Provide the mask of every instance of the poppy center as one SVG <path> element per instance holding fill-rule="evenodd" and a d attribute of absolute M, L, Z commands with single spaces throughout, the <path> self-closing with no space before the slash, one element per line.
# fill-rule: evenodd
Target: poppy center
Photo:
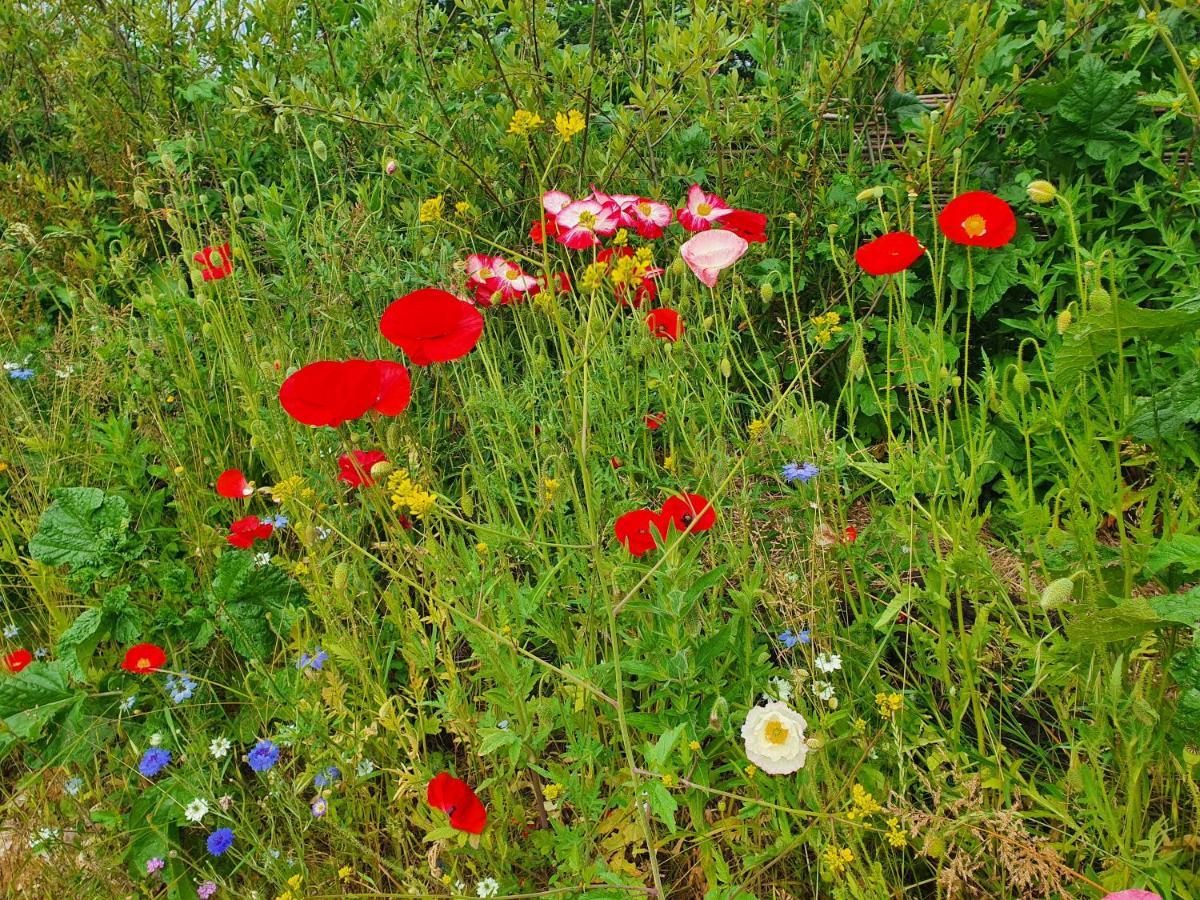
<path fill-rule="evenodd" d="M 974 214 L 966 218 L 962 223 L 962 227 L 967 236 L 974 238 L 980 237 L 986 233 L 987 229 L 987 223 L 984 217 L 978 214 Z"/>
<path fill-rule="evenodd" d="M 588 211 L 580 212 L 580 214 L 578 222 L 579 226 L 588 229 L 592 229 L 596 222 L 596 218 L 594 214 Z"/>
<path fill-rule="evenodd" d="M 773 719 L 767 723 L 764 734 L 766 739 L 770 744 L 778 746 L 784 744 L 790 736 L 789 730 L 777 720 Z"/>
<path fill-rule="evenodd" d="M 150 660 L 145 657 L 140 657 L 136 663 L 136 668 L 140 670 L 150 668 Z"/>
<path fill-rule="evenodd" d="M 690 514 L 685 514 L 681 517 L 681 521 L 685 527 L 690 525 L 694 521 L 694 517 Z"/>
<path fill-rule="evenodd" d="M 696 211 L 699 216 L 706 216 L 711 214 L 713 210 L 712 206 L 706 202 L 702 202 L 697 205 Z"/>
<path fill-rule="evenodd" d="M 520 276 L 520 271 L 515 268 L 509 268 L 505 274 L 506 279 L 510 281 L 516 281 Z"/>
<path fill-rule="evenodd" d="M 642 202 L 637 205 L 638 211 L 644 216 L 649 216 L 652 212 L 652 208 L 648 202 Z"/>
<path fill-rule="evenodd" d="M 493 271 L 487 267 L 483 267 L 478 270 L 477 277 L 482 280 L 487 280 L 493 277 Z"/>

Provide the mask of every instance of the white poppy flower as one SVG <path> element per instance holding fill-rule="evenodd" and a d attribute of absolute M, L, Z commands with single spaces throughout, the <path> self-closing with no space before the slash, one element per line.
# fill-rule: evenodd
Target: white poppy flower
<path fill-rule="evenodd" d="M 748 759 L 764 772 L 774 775 L 791 774 L 804 766 L 808 748 L 805 738 L 806 720 L 783 702 L 772 702 L 762 706 L 752 707 L 741 730 Z"/>

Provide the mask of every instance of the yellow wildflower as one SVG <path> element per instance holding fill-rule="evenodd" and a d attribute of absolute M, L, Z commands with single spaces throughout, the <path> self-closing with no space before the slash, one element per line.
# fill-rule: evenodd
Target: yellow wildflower
<path fill-rule="evenodd" d="M 767 429 L 767 425 L 765 421 L 756 418 L 749 423 L 748 428 L 748 434 L 751 440 L 759 438 Z"/>
<path fill-rule="evenodd" d="M 455 203 L 455 212 L 464 216 L 468 214 L 472 211 L 472 204 L 468 201 L 462 200 Z"/>
<path fill-rule="evenodd" d="M 545 786 L 543 789 L 543 796 L 545 800 L 552 801 L 557 799 L 562 794 L 563 786 L 557 783 L 553 783 Z"/>
<path fill-rule="evenodd" d="M 675 778 L 673 774 L 668 773 L 661 776 L 661 780 L 665 787 L 672 787 L 675 783 Z"/>
<path fill-rule="evenodd" d="M 551 477 L 544 477 L 542 484 L 543 490 L 547 501 L 552 503 L 561 487 L 561 484 L 559 480 Z"/>
<path fill-rule="evenodd" d="M 275 502 L 282 502 L 292 499 L 298 499 L 304 503 L 315 499 L 315 491 L 306 485 L 303 478 L 298 475 L 292 475 L 265 490 Z"/>
<path fill-rule="evenodd" d="M 489 547 L 487 543 L 481 541 L 476 544 L 475 549 L 477 553 L 484 554 L 488 552 Z"/>
<path fill-rule="evenodd" d="M 303 877 L 299 872 L 287 879 L 287 883 L 290 889 L 295 890 L 299 890 L 300 887 L 303 880 Z"/>
<path fill-rule="evenodd" d="M 518 109 L 513 114 L 508 127 L 508 134 L 526 135 L 543 124 L 544 120 L 537 114 L 526 110 Z"/>
<path fill-rule="evenodd" d="M 890 693 L 881 692 L 876 694 L 875 700 L 881 716 L 890 717 L 900 710 L 903 704 L 903 695 L 894 692 Z"/>
<path fill-rule="evenodd" d="M 338 869 L 338 877 L 343 881 L 348 881 L 351 877 L 353 873 L 353 868 L 349 865 L 345 865 Z"/>
<path fill-rule="evenodd" d="M 611 243 L 616 246 L 625 246 L 628 244 L 629 236 L 628 230 L 624 228 L 618 228 L 618 229 L 612 239 Z"/>
<path fill-rule="evenodd" d="M 438 195 L 422 202 L 419 209 L 419 222 L 424 223 L 436 221 L 442 219 L 444 208 L 444 201 L 442 195 Z"/>
<path fill-rule="evenodd" d="M 888 830 L 885 835 L 889 845 L 895 848 L 900 848 L 905 846 L 907 842 L 907 835 L 900 827 L 899 819 L 894 817 L 887 820 Z"/>
<path fill-rule="evenodd" d="M 555 128 L 560 137 L 565 141 L 569 140 L 576 134 L 584 130 L 586 124 L 583 115 L 577 110 L 573 109 L 564 113 L 560 112 L 555 115 Z"/>
<path fill-rule="evenodd" d="M 693 751 L 697 751 L 701 749 L 701 745 L 699 741 L 693 739 L 689 744 L 689 749 Z"/>
<path fill-rule="evenodd" d="M 822 852 L 822 859 L 832 878 L 840 877 L 854 860 L 854 853 L 848 848 L 838 848 L 831 845 Z"/>
<path fill-rule="evenodd" d="M 590 263 L 584 272 L 580 280 L 580 284 L 583 289 L 590 292 L 598 289 L 602 284 L 606 275 L 607 267 L 604 263 Z"/>
<path fill-rule="evenodd" d="M 412 481 L 406 469 L 398 469 L 388 476 L 387 486 L 392 508 L 398 512 L 407 512 L 415 517 L 420 518 L 432 511 L 436 504 L 436 495 L 423 489 Z"/>
<path fill-rule="evenodd" d="M 882 807 L 868 791 L 860 784 L 855 784 L 852 789 L 852 808 L 847 814 L 847 818 L 852 821 L 859 819 L 863 819 L 882 811 Z"/>
<path fill-rule="evenodd" d="M 745 767 L 744 771 L 747 777 L 753 778 L 758 771 L 756 765 L 749 765 Z"/>
<path fill-rule="evenodd" d="M 668 471 L 673 473 L 676 471 L 677 463 L 674 454 L 667 454 L 663 460 L 663 467 Z"/>

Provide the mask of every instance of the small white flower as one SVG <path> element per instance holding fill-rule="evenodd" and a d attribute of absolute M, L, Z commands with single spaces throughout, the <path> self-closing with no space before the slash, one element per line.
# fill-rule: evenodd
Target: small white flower
<path fill-rule="evenodd" d="M 254 555 L 254 564 L 258 567 L 263 567 L 269 565 L 272 558 L 270 552 L 260 552 Z"/>
<path fill-rule="evenodd" d="M 128 697 L 123 699 L 120 705 L 121 711 L 126 712 L 132 710 L 136 701 L 136 694 L 133 694 Z"/>
<path fill-rule="evenodd" d="M 793 697 L 794 689 L 790 681 L 782 677 L 775 676 L 770 679 L 774 690 L 769 694 L 764 694 L 764 699 L 769 701 L 774 700 L 778 700 L 786 703 Z"/>
<path fill-rule="evenodd" d="M 834 698 L 835 694 L 834 686 L 828 682 L 817 680 L 812 681 L 812 689 L 817 698 L 823 701 L 828 701 Z"/>
<path fill-rule="evenodd" d="M 231 746 L 231 741 L 225 737 L 219 737 L 214 739 L 210 742 L 209 749 L 211 756 L 217 759 L 222 759 L 229 753 Z"/>
<path fill-rule="evenodd" d="M 782 702 L 773 702 L 762 706 L 755 706 L 749 712 L 741 731 L 747 756 L 752 763 L 768 774 L 777 775 L 791 774 L 804 766 L 808 748 L 805 738 L 807 722 L 801 715 Z"/>
<path fill-rule="evenodd" d="M 369 775 L 374 771 L 375 767 L 374 762 L 365 758 L 357 764 L 356 772 L 359 777 L 365 777 Z"/>
<path fill-rule="evenodd" d="M 196 798 L 188 804 L 184 811 L 185 818 L 194 823 L 200 824 L 209 811 L 209 807 L 206 801 L 200 798 Z"/>
<path fill-rule="evenodd" d="M 157 747 L 161 745 L 163 741 L 163 734 L 156 732 L 149 737 L 149 745 L 152 747 Z"/>
<path fill-rule="evenodd" d="M 821 671 L 827 674 L 840 670 L 842 667 L 842 661 L 840 655 L 836 654 L 818 654 L 814 661 L 816 667 Z"/>
<path fill-rule="evenodd" d="M 499 883 L 495 878 L 489 877 L 478 882 L 476 886 L 476 893 L 479 898 L 489 898 L 495 896 L 499 893 Z"/>
<path fill-rule="evenodd" d="M 18 626 L 11 623 L 3 628 L 3 636 L 7 639 L 15 639 L 18 635 L 20 630 Z"/>

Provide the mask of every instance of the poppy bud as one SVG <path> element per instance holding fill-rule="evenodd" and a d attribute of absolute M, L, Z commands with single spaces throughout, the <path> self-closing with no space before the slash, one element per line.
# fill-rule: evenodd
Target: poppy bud
<path fill-rule="evenodd" d="M 348 564 L 345 562 L 339 562 L 335 568 L 332 579 L 332 584 L 335 591 L 340 592 L 345 590 L 348 580 Z"/>
<path fill-rule="evenodd" d="M 1056 329 L 1058 334 L 1063 336 L 1070 327 L 1073 318 L 1071 309 L 1068 307 L 1061 311 L 1056 318 Z"/>
<path fill-rule="evenodd" d="M 201 329 L 202 335 L 206 338 L 212 338 L 212 330 L 211 323 L 207 322 L 203 322 Z"/>
<path fill-rule="evenodd" d="M 769 281 L 765 281 L 760 287 L 760 296 L 764 303 L 770 303 L 773 299 L 775 295 L 775 289 L 773 283 Z"/>
<path fill-rule="evenodd" d="M 708 316 L 703 319 L 702 324 L 702 328 L 707 331 L 711 329 L 715 323 L 715 316 Z"/>
<path fill-rule="evenodd" d="M 815 750 L 813 751 L 821 750 L 825 745 L 825 741 L 821 736 L 814 735 L 807 738 L 805 742 L 810 750 Z"/>
<path fill-rule="evenodd" d="M 1026 188 L 1027 194 L 1030 200 L 1035 203 L 1042 204 L 1046 204 L 1054 201 L 1058 193 L 1054 184 L 1045 180 L 1036 180 L 1029 183 Z"/>
<path fill-rule="evenodd" d="M 1048 584 L 1042 592 L 1039 603 L 1043 610 L 1057 609 L 1070 600 L 1073 592 L 1074 585 L 1072 578 L 1060 578 Z"/>
<path fill-rule="evenodd" d="M 857 201 L 862 202 L 880 199 L 883 195 L 884 190 L 882 186 L 874 186 L 860 191 L 856 198 Z"/>
<path fill-rule="evenodd" d="M 1013 377 L 1013 388 L 1019 395 L 1023 396 L 1028 393 L 1031 383 L 1028 375 L 1019 367 Z"/>
<path fill-rule="evenodd" d="M 1111 304 L 1111 296 L 1107 290 L 1098 285 L 1089 295 L 1089 303 L 1091 308 L 1096 311 L 1104 311 L 1110 308 Z"/>
<path fill-rule="evenodd" d="M 837 234 L 839 230 L 839 227 L 837 223 L 829 223 L 827 226 L 827 230 L 828 234 L 832 236 Z"/>
<path fill-rule="evenodd" d="M 860 345 L 855 347 L 851 355 L 849 363 L 849 371 L 852 377 L 856 379 L 861 378 L 866 368 L 866 361 L 864 349 Z"/>
<path fill-rule="evenodd" d="M 388 460 L 382 460 L 371 466 L 369 473 L 372 479 L 377 481 L 382 479 L 390 473 L 394 467 Z"/>
<path fill-rule="evenodd" d="M 243 197 L 243 201 L 246 208 L 252 211 L 256 211 L 258 207 L 258 202 L 256 197 L 252 194 L 248 194 Z"/>
<path fill-rule="evenodd" d="M 473 498 L 471 494 L 464 488 L 461 494 L 459 504 L 464 516 L 469 518 L 473 516 L 474 509 Z"/>
<path fill-rule="evenodd" d="M 709 715 L 709 727 L 715 731 L 720 731 L 729 712 L 729 705 L 727 700 L 723 697 L 718 697 L 714 703 Z"/>
<path fill-rule="evenodd" d="M 391 176 L 395 174 L 398 170 L 398 162 L 394 158 L 387 160 L 384 170 L 386 175 Z"/>
<path fill-rule="evenodd" d="M 956 389 L 960 387 L 962 383 L 962 379 L 960 375 L 956 375 L 951 378 L 951 386 Z"/>
<path fill-rule="evenodd" d="M 619 458 L 613 455 L 610 460 L 611 467 L 615 470 L 621 468 L 622 464 Z"/>
<path fill-rule="evenodd" d="M 729 378 L 731 375 L 731 364 L 728 358 L 722 358 L 720 365 L 720 370 L 724 378 Z"/>

